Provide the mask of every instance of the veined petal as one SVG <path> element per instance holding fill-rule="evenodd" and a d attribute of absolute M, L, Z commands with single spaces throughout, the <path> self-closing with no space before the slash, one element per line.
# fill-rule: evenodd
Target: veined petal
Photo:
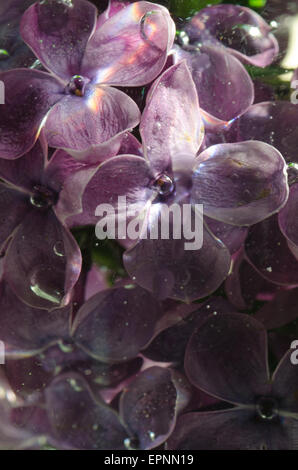
<path fill-rule="evenodd" d="M 143 143 L 144 153 L 150 163 L 153 170 L 156 174 L 166 171 L 178 171 L 192 168 L 195 156 L 199 149 L 203 135 L 203 128 L 196 89 L 185 61 L 168 68 L 153 85 L 147 98 L 147 104 L 141 118 L 140 131 Z"/>
<path fill-rule="evenodd" d="M 134 127 L 139 123 L 140 113 L 138 108 L 134 101 L 122 92 L 112 87 L 102 87 L 88 85 L 84 98 L 72 95 L 65 96 L 50 112 L 45 126 L 45 135 L 48 142 L 49 146 L 63 149 L 78 159 L 90 160 L 90 155 L 98 161 L 102 160 L 103 152 L 101 145 L 105 143 L 110 144 L 110 139 L 129 130 Z M 120 140 L 114 154 L 116 154 L 121 144 L 122 136 Z"/>
<path fill-rule="evenodd" d="M 288 197 L 288 190 L 286 164 L 280 153 L 273 147 L 261 142 L 251 141 L 235 144 L 220 144 L 210 147 L 201 153 L 194 168 L 192 194 L 192 203 L 199 203 L 204 205 L 204 212 L 207 216 L 232 225 L 252 225 L 266 218 L 280 210 L 286 202 Z"/>
<path fill-rule="evenodd" d="M 211 46 L 203 45 L 199 47 L 190 47 L 186 50 L 179 47 L 175 47 L 174 60 L 178 61 L 185 59 L 190 70 L 198 93 L 201 108 L 213 118 L 224 124 L 244 113 L 254 101 L 254 90 L 253 83 L 248 73 L 242 64 L 235 58 L 224 50 Z"/>
<path fill-rule="evenodd" d="M 48 0 L 45 2 L 37 2 L 29 8 L 23 15 L 20 28 L 23 39 L 27 43 L 44 66 L 51 72 L 64 80 L 68 80 L 75 75 L 79 75 L 82 61 L 88 39 L 95 29 L 97 12 L 96 7 L 90 2 L 83 0 L 68 0 L 60 1 Z"/>
<path fill-rule="evenodd" d="M 5 104 L 1 105 L 0 124 L 0 158 L 11 159 L 15 159 L 21 156 L 32 148 L 38 137 L 42 126 L 44 123 L 48 112 L 54 104 L 62 98 L 63 88 L 56 79 L 47 73 L 39 71 L 27 69 L 18 69 L 0 73 L 0 80 L 5 84 Z"/>
<path fill-rule="evenodd" d="M 149 83 L 157 77 L 164 67 L 168 53 L 172 46 L 175 34 L 175 26 L 166 8 L 158 4 L 142 1 L 132 4 L 121 10 L 106 21 L 99 27 L 91 38 L 87 46 L 82 65 L 82 73 L 92 78 L 93 82 L 121 86 L 139 86 Z"/>

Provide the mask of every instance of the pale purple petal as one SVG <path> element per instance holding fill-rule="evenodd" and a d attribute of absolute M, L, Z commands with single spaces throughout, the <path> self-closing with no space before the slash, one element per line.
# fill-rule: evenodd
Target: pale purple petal
<path fill-rule="evenodd" d="M 281 153 L 287 162 L 298 162 L 296 147 L 298 142 L 298 107 L 290 102 L 284 101 L 276 101 L 274 102 L 267 102 L 256 104 L 250 107 L 248 111 L 233 123 L 232 128 L 237 141 L 253 140 L 257 140 L 265 142 L 277 148 Z"/>
<path fill-rule="evenodd" d="M 46 2 L 37 2 L 26 11 L 22 18 L 20 29 L 23 39 L 32 49 L 35 54 L 44 66 L 51 72 L 64 80 L 68 80 L 75 75 L 80 75 L 81 65 L 87 42 L 95 28 L 97 11 L 95 6 L 90 2 L 83 0 L 73 0 L 69 3 L 50 0 Z"/>
<path fill-rule="evenodd" d="M 285 161 L 279 152 L 273 147 L 261 142 L 252 142 L 248 141 L 236 144 L 219 144 L 211 147 L 200 154 L 194 169 L 192 195 L 192 202 L 204 204 L 204 212 L 207 216 L 232 225 L 249 225 L 254 224 L 268 217 L 276 212 L 285 204 L 288 197 L 288 189 L 286 167 Z"/>
<path fill-rule="evenodd" d="M 71 374 L 68 374 L 57 377 L 46 390 L 46 404 L 50 421 L 53 428 L 53 435 L 59 440 L 61 448 L 73 449 L 106 450 L 125 450 L 124 441 L 127 437 L 127 433 L 121 424 L 116 412 L 94 397 L 91 393 L 86 382 L 79 375 Z"/>
<path fill-rule="evenodd" d="M 260 67 L 264 67 L 270 64 L 276 56 L 278 52 L 278 44 L 276 39 L 271 33 L 271 28 L 262 18 L 262 17 L 252 10 L 238 5 L 217 5 L 202 10 L 196 15 L 192 19 L 185 29 L 192 42 L 197 41 L 208 41 L 219 46 L 225 46 L 229 52 L 242 61 Z"/>
<path fill-rule="evenodd" d="M 174 55 L 175 61 L 186 59 L 188 65 L 195 83 L 199 98 L 200 106 L 209 116 L 225 122 L 229 121 L 244 113 L 254 101 L 254 90 L 252 81 L 248 73 L 239 61 L 224 50 L 206 45 L 196 48 L 191 46 L 186 50 L 176 46 Z"/>
<path fill-rule="evenodd" d="M 51 107 L 62 98 L 63 87 L 51 76 L 47 73 L 39 71 L 27 69 L 19 69 L 0 73 L 0 80 L 5 84 L 5 104 L 1 105 L 0 124 L 0 158 L 10 159 L 14 159 L 19 157 L 31 149 L 39 136 L 41 125 Z"/>
<path fill-rule="evenodd" d="M 79 225 L 96 224 L 99 220 L 99 214 L 95 216 L 97 206 L 105 204 L 108 215 L 111 211 L 112 220 L 115 221 L 113 214 L 117 214 L 121 215 L 125 214 L 127 209 L 135 210 L 135 216 L 144 209 L 148 200 L 152 197 L 153 191 L 149 188 L 150 183 L 153 179 L 149 165 L 144 158 L 131 155 L 122 155 L 108 160 L 101 165 L 86 187 L 82 200 L 82 212 L 78 216 L 72 217 L 67 222 L 72 226 Z M 127 207 L 123 206 L 123 201 L 117 199 L 122 196 L 126 198 Z"/>
<path fill-rule="evenodd" d="M 199 106 L 196 90 L 188 69 L 186 63 L 182 62 L 171 67 L 154 83 L 147 98 L 147 104 L 142 116 L 140 128 L 144 149 L 144 153 L 156 174 L 166 171 L 178 171 L 187 167 L 192 167 L 194 158 L 200 146 L 203 131 Z"/>
<path fill-rule="evenodd" d="M 104 362 L 122 362 L 137 356 L 141 349 L 152 339 L 157 321 L 161 315 L 159 304 L 150 293 L 137 286 L 131 286 L 129 285 L 100 292 L 88 300 L 81 308 L 77 314 L 72 329 L 72 334 L 76 343 L 92 356 Z"/>
<path fill-rule="evenodd" d="M 38 140 L 32 149 L 30 150 L 21 158 L 10 161 L 4 159 L 0 159 L 0 178 L 16 187 L 25 194 L 32 190 L 33 186 L 41 181 L 46 161 L 47 153 L 44 143 Z"/>
<path fill-rule="evenodd" d="M 222 241 L 229 250 L 232 255 L 237 252 L 242 245 L 246 237 L 247 233 L 247 228 L 243 227 L 239 227 L 227 224 L 214 219 L 208 218 L 210 217 L 205 216 L 204 219 L 211 231 L 216 237 Z"/>
<path fill-rule="evenodd" d="M 142 372 L 124 391 L 120 400 L 120 415 L 133 436 L 138 440 L 140 449 L 150 449 L 156 447 L 164 442 L 173 430 L 176 422 L 177 413 L 183 406 L 183 400 L 186 404 L 188 397 L 188 389 L 179 376 L 175 376 L 175 372 L 169 369 L 158 367 L 152 367 Z"/>
<path fill-rule="evenodd" d="M 238 404 L 247 404 L 254 403 L 255 397 L 265 395 L 268 390 L 269 373 L 267 361 L 267 338 L 266 331 L 262 324 L 247 315 L 232 313 L 230 314 L 211 314 L 204 324 L 195 330 L 187 346 L 185 357 L 185 372 L 190 381 L 197 387 L 210 394 L 227 401 Z"/>
<path fill-rule="evenodd" d="M 82 65 L 82 74 L 93 78 L 93 82 L 124 86 L 137 86 L 149 83 L 156 78 L 165 65 L 168 53 L 172 46 L 175 34 L 175 26 L 166 8 L 160 5 L 141 1 L 128 6 L 111 17 L 100 27 L 95 32 L 87 46 Z"/>
<path fill-rule="evenodd" d="M 245 245 L 245 249 L 248 260 L 257 271 L 267 280 L 282 285 L 298 285 L 298 261 L 294 256 L 288 246 L 287 241 L 281 232 L 278 223 L 278 218 L 273 216 L 256 225 L 250 229 Z"/>
<path fill-rule="evenodd" d="M 79 248 L 70 232 L 60 223 L 52 211 L 34 209 L 26 216 L 13 238 L 6 253 L 4 269 L 4 277 L 18 297 L 32 307 L 44 309 L 54 309 L 69 304 L 71 291 L 79 276 L 81 265 L 81 254 Z"/>
<path fill-rule="evenodd" d="M 137 125 L 140 117 L 140 113 L 135 102 L 122 92 L 114 88 L 102 86 L 103 87 L 87 85 L 85 96 L 81 97 L 70 95 L 64 96 L 62 100 L 55 106 L 49 114 L 45 127 L 45 135 L 48 142 L 49 146 L 63 149 L 75 157 L 81 159 L 87 159 L 91 155 L 99 161 L 99 157 L 102 157 L 103 151 L 101 145 L 107 142 L 119 134 L 123 133 Z M 114 154 L 116 154 L 121 144 L 122 136 Z"/>
<path fill-rule="evenodd" d="M 19 300 L 6 283 L 2 282 L 1 285 L 0 310 L 0 338 L 5 344 L 5 349 L 6 357 L 21 357 L 26 355 L 35 353 L 40 350 L 57 341 L 68 333 L 71 312 L 71 308 L 57 309 L 50 312 L 30 307 Z"/>
<path fill-rule="evenodd" d="M 173 231 L 171 226 L 169 239 L 150 239 L 149 228 L 146 239 L 141 239 L 131 248 L 124 253 L 124 265 L 128 273 L 135 282 L 152 292 L 157 298 L 164 299 L 168 297 L 189 302 L 201 298 L 210 294 L 218 288 L 228 274 L 230 266 L 230 255 L 226 247 L 210 233 L 207 228 L 203 227 L 203 246 L 198 249 L 185 249 L 185 243 L 197 243 L 193 236 L 187 241 L 182 234 L 181 239 L 173 239 Z"/>

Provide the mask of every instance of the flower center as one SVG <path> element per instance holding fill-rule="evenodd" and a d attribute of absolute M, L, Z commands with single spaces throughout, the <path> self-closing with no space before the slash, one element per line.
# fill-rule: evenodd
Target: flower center
<path fill-rule="evenodd" d="M 163 175 L 158 176 L 153 183 L 153 187 L 158 191 L 159 196 L 165 198 L 173 194 L 175 190 L 175 184 L 173 180 L 167 175 L 165 174 L 161 174 Z"/>
<path fill-rule="evenodd" d="M 30 198 L 30 201 L 33 206 L 37 208 L 42 209 L 48 208 L 52 206 L 57 202 L 57 198 L 54 192 L 48 188 L 36 185 L 35 187 L 34 185 L 33 191 Z"/>
<path fill-rule="evenodd" d="M 8 51 L 5 49 L 0 49 L 0 61 L 8 59 L 10 55 Z"/>
<path fill-rule="evenodd" d="M 257 406 L 256 407 L 258 415 L 264 420 L 271 420 L 277 416 L 278 412 L 277 403 L 275 399 L 271 397 L 260 397 L 257 402 Z"/>
<path fill-rule="evenodd" d="M 86 85 L 86 81 L 83 76 L 78 75 L 74 75 L 71 79 L 68 85 L 68 89 L 71 94 L 81 97 L 83 98 Z"/>

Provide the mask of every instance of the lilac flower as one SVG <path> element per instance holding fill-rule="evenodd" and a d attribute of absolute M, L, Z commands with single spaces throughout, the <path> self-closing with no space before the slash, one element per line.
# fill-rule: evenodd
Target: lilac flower
<path fill-rule="evenodd" d="M 204 214 L 218 222 L 234 226 L 233 230 L 226 227 L 219 228 L 228 240 L 235 237 L 233 243 L 238 249 L 239 239 L 243 241 L 243 229 L 238 227 L 253 224 L 278 211 L 286 203 L 288 192 L 285 162 L 277 150 L 270 146 L 256 141 L 212 146 L 196 157 L 202 138 L 202 125 L 196 91 L 186 64 L 182 62 L 168 69 L 154 84 L 147 98 L 147 104 L 142 116 L 140 127 L 145 158 L 131 155 L 118 156 L 103 163 L 90 181 L 83 196 L 81 223 L 96 223 L 95 211 L 98 204 L 107 203 L 117 206 L 118 196 L 126 195 L 128 204 L 133 204 L 144 223 L 143 232 L 159 221 L 162 204 L 204 204 Z M 124 254 L 124 263 L 128 272 L 135 281 L 161 298 L 170 297 L 188 301 L 208 295 L 216 289 L 228 274 L 230 266 L 230 256 L 226 247 L 210 231 L 205 220 L 203 238 L 203 246 L 200 250 L 184 251 L 185 238 L 162 240 L 141 239 Z M 80 214 L 75 221 L 80 224 Z"/>
<path fill-rule="evenodd" d="M 13 161 L 0 160 L 0 174 L 3 181 L 0 185 L 1 209 L 1 216 L 2 222 L 0 234 L 0 245 L 5 252 L 4 269 L 4 277 L 10 287 L 22 301 L 31 306 L 43 309 L 54 309 L 67 304 L 70 300 L 71 291 L 79 276 L 81 267 L 81 255 L 79 247 L 64 223 L 68 205 L 70 210 L 76 202 L 77 194 L 79 200 L 79 191 L 70 197 L 68 183 L 72 188 L 75 171 L 75 160 L 73 166 L 66 164 L 67 158 L 63 152 L 57 152 L 46 165 L 46 154 L 39 140 L 34 147 L 21 159 Z"/>
<path fill-rule="evenodd" d="M 297 130 L 298 118 L 298 110 L 296 105 L 286 102 L 277 101 L 259 103 L 250 107 L 247 112 L 233 122 L 229 129 L 217 131 L 212 139 L 228 142 L 240 142 L 244 140 L 256 139 L 272 145 L 280 151 L 288 164 L 288 178 L 290 189 L 288 201 L 278 214 L 250 229 L 246 243 L 246 253 L 248 260 L 268 281 L 283 285 L 298 285 L 298 227 L 297 223 L 298 197 L 298 165 L 297 154 L 298 134 Z"/>
<path fill-rule="evenodd" d="M 59 449 L 102 449 L 106 450 L 149 449 L 156 447 L 164 442 L 173 430 L 176 422 L 177 415 L 188 401 L 188 389 L 184 379 L 174 370 L 155 366 L 141 372 L 123 391 L 120 397 L 119 413 L 115 411 L 92 393 L 83 377 L 78 374 L 66 374 L 57 377 L 46 390 L 46 408 L 50 424 L 48 435 L 59 441 Z"/>
<path fill-rule="evenodd" d="M 62 309 L 56 309 L 50 312 L 28 306 L 15 296 L 8 284 L 2 281 L 0 303 L 0 339 L 5 345 L 6 361 L 3 367 L 7 378 L 15 394 L 31 404 L 42 401 L 44 389 L 59 372 L 74 372 L 84 375 L 90 387 L 97 393 L 99 389 L 116 386 L 139 370 L 143 362 L 139 354 L 153 338 L 163 313 L 161 306 L 147 291 L 131 283 L 123 283 L 110 289 L 101 290 L 81 306 L 74 317 L 72 304 Z"/>
<path fill-rule="evenodd" d="M 235 406 L 222 411 L 200 412 L 193 412 L 185 414 L 179 419 L 175 430 L 166 444 L 168 449 L 211 449 L 297 449 L 297 375 L 295 367 L 290 360 L 291 351 L 287 352 L 270 378 L 267 354 L 267 337 L 265 328 L 256 320 L 249 316 L 240 314 L 221 314 L 210 316 L 202 326 L 193 333 L 187 348 L 185 358 L 186 375 L 195 386 L 210 394 Z"/>
<path fill-rule="evenodd" d="M 112 86 L 136 86 L 151 82 L 162 70 L 175 33 L 174 24 L 165 8 L 148 2 L 137 2 L 113 15 L 97 27 L 96 20 L 97 11 L 94 5 L 84 0 L 62 1 L 48 0 L 33 5 L 24 13 L 21 24 L 21 33 L 24 40 L 31 48 L 42 64 L 50 73 L 31 70 L 19 69 L 3 73 L 0 78 L 5 83 L 6 95 L 6 103 L 2 110 L 0 121 L 0 157 L 8 159 L 18 158 L 31 148 L 42 128 L 50 146 L 67 149 L 74 157 L 83 158 L 92 150 L 93 158 L 107 157 L 112 148 L 118 149 L 124 132 L 138 124 L 139 120 L 139 111 L 135 103 L 126 95 Z"/>
<path fill-rule="evenodd" d="M 276 40 L 270 32 L 270 28 L 258 14 L 247 8 L 236 5 L 219 5 L 203 9 L 190 20 L 180 34 L 181 47 L 176 45 L 174 57 L 176 62 L 186 59 L 196 85 L 200 101 L 200 105 L 204 113 L 206 124 L 225 123 L 244 113 L 254 101 L 254 90 L 252 81 L 241 62 L 262 66 L 270 64 L 278 52 L 278 45 Z"/>

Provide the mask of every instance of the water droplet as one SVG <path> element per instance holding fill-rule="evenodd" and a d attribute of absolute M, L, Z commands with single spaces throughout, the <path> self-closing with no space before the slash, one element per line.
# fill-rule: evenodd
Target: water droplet
<path fill-rule="evenodd" d="M 138 438 L 126 438 L 124 441 L 124 446 L 129 450 L 137 450 L 139 447 L 140 443 Z"/>
<path fill-rule="evenodd" d="M 64 257 L 65 256 L 64 245 L 62 241 L 57 241 L 59 242 L 56 242 L 53 249 L 55 254 L 60 257 Z"/>
<path fill-rule="evenodd" d="M 161 174 L 163 175 L 158 176 L 154 182 L 153 185 L 157 190 L 160 196 L 168 196 L 172 194 L 174 192 L 175 188 L 175 184 L 173 180 L 167 175 L 165 174 Z"/>
<path fill-rule="evenodd" d="M 63 292 L 57 287 L 53 286 L 50 280 L 52 280 L 55 274 L 51 267 L 41 265 L 33 269 L 29 276 L 30 282 L 30 289 L 36 296 L 51 302 L 54 304 L 58 305 L 62 302 L 63 296 Z"/>

